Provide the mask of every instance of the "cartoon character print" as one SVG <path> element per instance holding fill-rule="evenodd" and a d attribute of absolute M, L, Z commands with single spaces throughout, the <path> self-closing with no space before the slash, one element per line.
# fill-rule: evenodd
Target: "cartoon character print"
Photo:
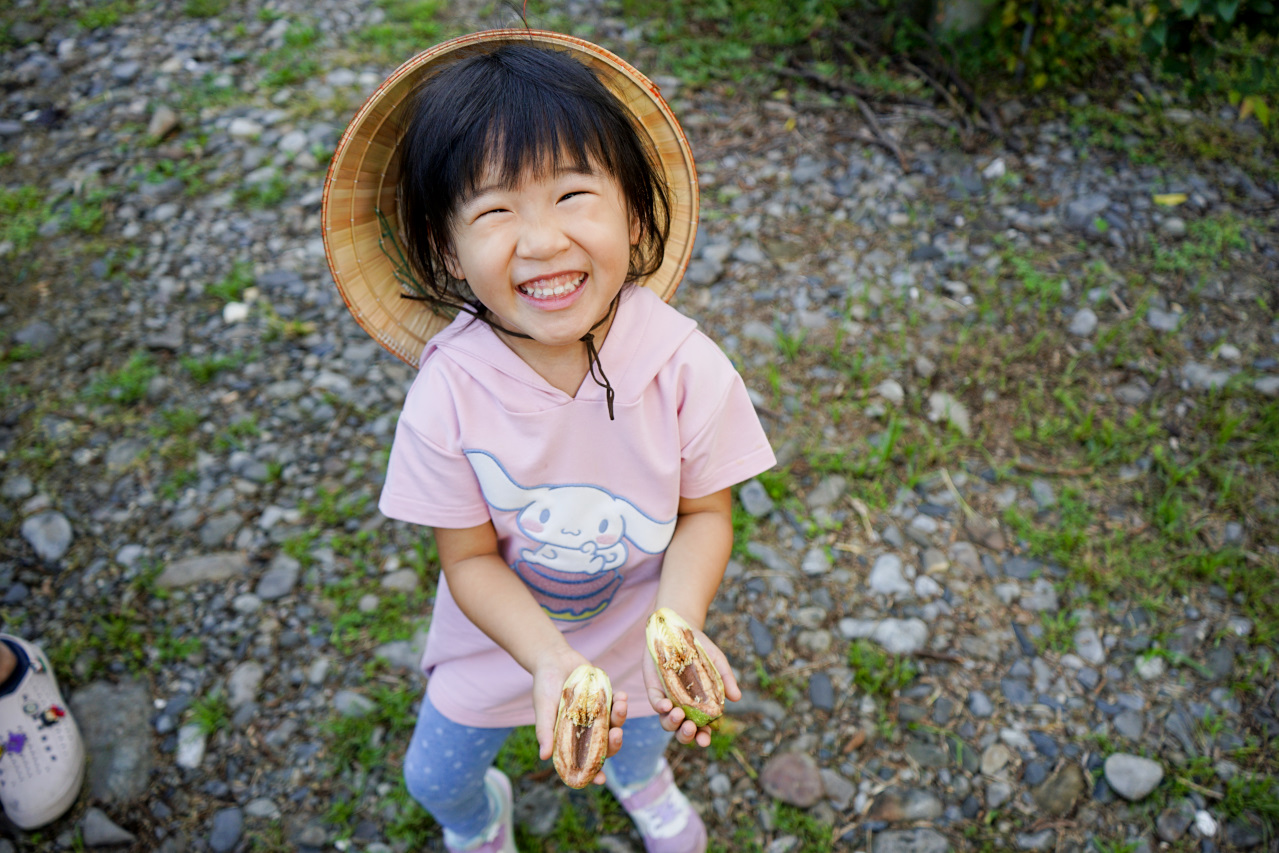
<path fill-rule="evenodd" d="M 66 711 L 58 705 L 53 705 L 48 708 L 43 710 L 36 718 L 39 730 L 56 725 L 66 717 Z"/>
<path fill-rule="evenodd" d="M 587 484 L 563 484 L 526 487 L 513 480 L 495 456 L 485 451 L 467 451 L 467 457 L 478 479 L 486 502 L 495 510 L 518 513 L 515 523 L 524 535 L 540 545 L 536 548 L 524 548 L 512 568 L 531 589 L 536 599 L 553 619 L 577 622 L 591 618 L 606 609 L 623 580 L 620 571 L 629 557 L 628 542 L 647 554 L 663 552 L 673 535 L 675 520 L 660 522 L 649 517 L 630 502 L 599 487 Z"/>

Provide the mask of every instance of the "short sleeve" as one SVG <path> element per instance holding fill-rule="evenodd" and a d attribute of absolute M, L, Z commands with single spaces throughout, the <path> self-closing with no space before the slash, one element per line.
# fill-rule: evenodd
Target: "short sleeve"
<path fill-rule="evenodd" d="M 699 498 L 745 481 L 772 467 L 776 460 L 740 375 L 715 344 L 699 332 L 694 334 L 681 353 L 681 360 L 688 359 L 681 367 L 683 390 L 680 415 L 682 451 L 680 495 L 684 498 Z"/>
<path fill-rule="evenodd" d="M 433 527 L 454 528 L 473 527 L 491 518 L 474 472 L 461 448 L 456 416 L 447 382 L 429 373 L 418 377 L 408 395 L 396 431 L 390 454 L 385 482 L 378 507 L 387 517 Z"/>

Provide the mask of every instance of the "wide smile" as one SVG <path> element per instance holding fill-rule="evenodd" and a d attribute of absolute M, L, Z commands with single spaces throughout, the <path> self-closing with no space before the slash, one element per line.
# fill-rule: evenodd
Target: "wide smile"
<path fill-rule="evenodd" d="M 565 297 L 573 293 L 583 285 L 587 277 L 585 272 L 572 272 L 541 278 L 517 286 L 521 294 L 536 300 L 548 300 Z"/>

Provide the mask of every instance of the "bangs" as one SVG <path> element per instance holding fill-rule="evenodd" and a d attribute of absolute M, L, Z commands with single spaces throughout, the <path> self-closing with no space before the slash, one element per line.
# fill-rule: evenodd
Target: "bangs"
<path fill-rule="evenodd" d="M 495 92 L 491 102 L 480 106 L 483 113 L 459 135 L 455 145 L 455 164 L 442 175 L 450 184 L 442 189 L 448 197 L 464 202 L 475 195 L 482 187 L 495 185 L 504 189 L 516 189 L 523 181 L 543 179 L 563 171 L 618 173 L 618 149 L 622 142 L 614 130 L 601 121 L 598 111 L 580 101 L 551 97 L 541 86 L 521 86 Z"/>

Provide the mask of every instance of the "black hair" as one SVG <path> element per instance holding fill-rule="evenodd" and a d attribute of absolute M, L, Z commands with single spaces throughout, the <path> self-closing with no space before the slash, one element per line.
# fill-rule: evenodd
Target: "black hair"
<path fill-rule="evenodd" d="M 489 176 L 512 188 L 528 175 L 539 176 L 567 167 L 579 169 L 601 168 L 617 181 L 641 236 L 632 250 L 627 278 L 628 284 L 655 272 L 662 264 L 670 221 L 671 199 L 656 157 L 632 119 L 630 112 L 588 67 L 564 51 L 531 45 L 508 43 L 458 60 L 427 78 L 416 93 L 404 125 L 398 186 L 400 223 L 406 239 L 406 254 L 425 288 L 441 305 L 462 308 L 487 320 L 487 312 L 463 284 L 449 276 L 444 261 L 452 252 L 452 221 L 459 207 Z"/>

